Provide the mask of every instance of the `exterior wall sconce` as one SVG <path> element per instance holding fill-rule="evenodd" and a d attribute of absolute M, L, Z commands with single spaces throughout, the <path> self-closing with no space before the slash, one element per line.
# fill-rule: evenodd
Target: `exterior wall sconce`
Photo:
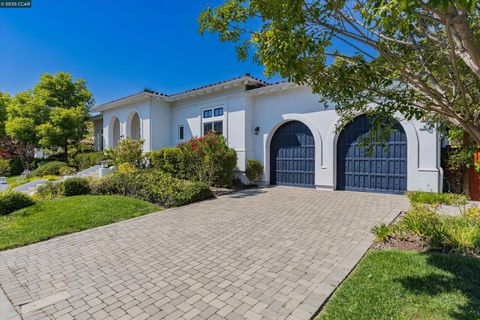
<path fill-rule="evenodd" d="M 259 127 L 255 127 L 254 131 L 256 136 L 257 134 L 258 136 L 260 128 Z"/>

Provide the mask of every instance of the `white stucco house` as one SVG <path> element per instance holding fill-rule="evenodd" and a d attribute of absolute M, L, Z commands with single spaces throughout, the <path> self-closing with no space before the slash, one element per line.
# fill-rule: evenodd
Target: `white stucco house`
<path fill-rule="evenodd" d="M 237 169 L 240 176 L 245 169 L 247 159 L 259 159 L 265 167 L 262 182 L 266 184 L 290 185 L 332 190 L 346 190 L 397 193 L 408 191 L 425 191 L 442 192 L 442 170 L 440 166 L 440 138 L 437 132 L 418 120 L 407 121 L 399 117 L 398 132 L 391 134 L 387 147 L 376 147 L 373 153 L 366 154 L 358 139 L 369 131 L 369 118 L 361 115 L 339 132 L 335 129 L 339 119 L 334 107 L 319 103 L 319 97 L 312 93 L 309 87 L 298 86 L 288 82 L 270 84 L 247 75 L 175 94 L 167 95 L 147 90 L 96 106 L 93 111 L 101 113 L 95 120 L 97 144 L 98 148 L 113 147 L 122 137 L 143 138 L 145 152 L 175 145 L 196 136 L 200 136 L 210 131 L 223 135 L 238 155 Z"/>

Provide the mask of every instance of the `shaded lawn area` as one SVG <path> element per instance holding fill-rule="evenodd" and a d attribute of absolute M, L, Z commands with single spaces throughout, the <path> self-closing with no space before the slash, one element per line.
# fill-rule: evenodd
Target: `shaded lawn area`
<path fill-rule="evenodd" d="M 316 320 L 339 319 L 480 319 L 480 259 L 436 253 L 420 253 L 412 251 L 386 250 L 384 251 L 372 250 L 364 257 L 351 274 L 337 290 L 328 302 Z"/>
<path fill-rule="evenodd" d="M 75 196 L 50 200 L 38 203 L 30 207 L 22 209 L 5 216 L 0 216 L 0 250 L 21 246 L 48 239 L 57 236 L 108 224 L 162 210 L 159 207 L 147 202 L 132 198 L 120 196 Z"/>

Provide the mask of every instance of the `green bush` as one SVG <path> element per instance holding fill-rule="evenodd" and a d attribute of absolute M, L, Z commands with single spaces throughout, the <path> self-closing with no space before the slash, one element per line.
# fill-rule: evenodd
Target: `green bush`
<path fill-rule="evenodd" d="M 462 205 L 468 203 L 468 200 L 465 195 L 459 194 L 442 193 L 420 192 L 407 192 L 407 195 L 411 203 L 428 204 L 434 205 L 438 204 L 455 205 Z"/>
<path fill-rule="evenodd" d="M 127 138 L 119 141 L 117 147 L 106 150 L 106 157 L 110 160 L 112 160 L 113 164 L 118 166 L 123 163 L 128 163 L 132 164 L 138 168 L 142 167 L 144 160 L 143 151 L 142 147 L 144 142 L 143 140 L 139 140 Z"/>
<path fill-rule="evenodd" d="M 146 157 L 148 164 L 150 168 L 161 169 L 163 168 L 164 164 L 164 150 L 166 149 L 162 149 L 158 150 L 152 151 L 146 153 Z"/>
<path fill-rule="evenodd" d="M 106 159 L 106 157 L 103 151 L 98 151 L 100 152 L 93 152 L 79 153 L 74 157 L 72 165 L 73 164 L 79 171 L 84 170 L 96 165 L 100 164 L 101 161 Z"/>
<path fill-rule="evenodd" d="M 187 178 L 188 174 L 186 174 L 184 166 L 183 156 L 179 148 L 165 148 L 160 150 L 154 151 L 147 153 L 146 157 L 148 161 L 151 168 L 162 170 L 164 172 L 169 173 L 179 178 Z"/>
<path fill-rule="evenodd" d="M 433 211 L 430 207 L 423 205 L 415 205 L 407 213 L 399 222 L 392 226 L 387 227 L 383 225 L 379 225 L 372 229 L 372 231 L 378 240 L 388 242 L 392 239 L 398 241 L 406 240 L 411 241 L 415 239 L 420 239 L 422 244 L 426 244 L 431 248 L 447 250 L 464 254 L 469 254 L 480 255 L 480 221 L 467 215 L 454 217 L 439 215 Z"/>
<path fill-rule="evenodd" d="M 480 222 L 480 207 L 473 207 L 468 209 L 467 209 L 465 213 L 466 217 L 470 219 L 475 220 L 478 222 Z"/>
<path fill-rule="evenodd" d="M 167 148 L 157 151 L 149 152 L 146 157 L 151 167 L 173 175 L 175 177 L 188 180 L 205 182 L 210 185 L 221 186 L 229 186 L 232 182 L 234 170 L 237 160 L 237 155 L 235 150 L 228 147 L 224 137 L 210 133 L 203 137 L 195 138 L 179 145 L 175 148 Z"/>
<path fill-rule="evenodd" d="M 388 240 L 390 240 L 393 235 L 392 229 L 387 225 L 383 223 L 378 225 L 377 225 L 372 228 L 371 231 L 375 236 L 375 240 L 378 242 L 388 242 Z"/>
<path fill-rule="evenodd" d="M 56 161 L 52 161 L 39 166 L 38 168 L 30 172 L 27 176 L 28 177 L 39 177 L 49 175 L 60 175 L 60 174 L 64 168 L 69 166 L 64 162 Z"/>
<path fill-rule="evenodd" d="M 444 220 L 445 230 L 443 245 L 447 248 L 460 253 L 480 253 L 480 224 L 463 217 L 449 217 Z"/>
<path fill-rule="evenodd" d="M 35 204 L 35 201 L 31 197 L 26 194 L 19 192 L 8 191 L 4 193 L 0 193 L 0 215 L 5 215 L 15 211 Z"/>
<path fill-rule="evenodd" d="M 178 206 L 205 199 L 212 196 L 211 190 L 206 183 L 181 180 L 173 177 L 158 170 L 152 169 L 142 169 L 134 172 L 126 173 L 117 173 L 95 181 L 92 184 L 92 194 L 101 195 L 118 195 L 129 196 L 148 201 L 155 204 L 166 207 Z"/>
<path fill-rule="evenodd" d="M 10 172 L 10 164 L 9 160 L 0 158 L 0 174 L 9 174 Z"/>
<path fill-rule="evenodd" d="M 89 194 L 91 191 L 90 185 L 90 181 L 88 178 L 78 177 L 72 177 L 74 178 L 69 178 L 64 180 L 63 182 L 64 188 L 64 194 L 66 197 L 70 196 L 85 195 Z"/>
<path fill-rule="evenodd" d="M 254 159 L 250 159 L 247 161 L 247 165 L 245 173 L 248 179 L 252 182 L 258 181 L 263 174 L 264 167 L 262 165 L 259 160 Z"/>
<path fill-rule="evenodd" d="M 14 176 L 20 175 L 24 170 L 24 167 L 22 162 L 20 158 L 15 158 L 10 161 L 10 174 Z"/>
<path fill-rule="evenodd" d="M 35 196 L 42 200 L 49 200 L 63 196 L 64 196 L 65 192 L 63 180 L 62 182 L 54 183 L 50 181 L 48 181 L 48 182 L 37 187 L 37 192 Z"/>

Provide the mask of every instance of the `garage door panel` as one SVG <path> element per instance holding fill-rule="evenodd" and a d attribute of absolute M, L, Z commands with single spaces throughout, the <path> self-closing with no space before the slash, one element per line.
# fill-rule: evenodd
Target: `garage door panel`
<path fill-rule="evenodd" d="M 315 150 L 314 139 L 312 134 L 306 125 L 297 121 L 292 121 L 284 124 L 276 131 L 272 139 L 270 149 L 270 161 L 271 165 L 270 172 L 271 185 L 272 184 L 314 187 Z"/>
<path fill-rule="evenodd" d="M 403 129 L 398 122 L 394 132 L 392 132 L 386 142 L 382 143 L 370 144 L 365 143 L 367 137 L 371 136 L 371 119 L 366 116 L 360 116 L 346 126 L 340 135 L 337 144 L 337 189 L 345 190 L 378 192 L 397 193 L 402 193 L 406 191 L 407 181 L 407 144 L 406 135 Z"/>

